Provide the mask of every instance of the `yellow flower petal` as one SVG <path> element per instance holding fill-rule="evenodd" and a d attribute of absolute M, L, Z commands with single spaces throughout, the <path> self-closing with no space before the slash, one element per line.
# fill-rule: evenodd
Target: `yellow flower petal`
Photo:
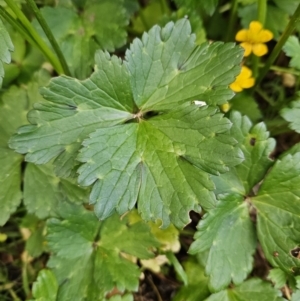
<path fill-rule="evenodd" d="M 265 55 L 268 51 L 268 49 L 266 45 L 262 43 L 256 43 L 258 44 L 254 44 L 252 48 L 253 53 L 257 56 L 261 56 Z"/>
<path fill-rule="evenodd" d="M 250 55 L 252 51 L 252 44 L 251 44 L 247 42 L 244 42 L 239 45 L 245 49 L 244 55 L 245 57 Z"/>
<path fill-rule="evenodd" d="M 230 84 L 230 86 L 229 86 L 231 90 L 233 90 L 235 92 L 241 92 L 243 90 L 238 83 L 234 82 L 235 83 Z"/>
<path fill-rule="evenodd" d="M 251 69 L 247 68 L 249 67 L 243 66 L 242 67 L 241 72 L 239 76 L 238 75 L 239 80 L 242 80 L 247 79 L 251 77 L 252 73 Z"/>
<path fill-rule="evenodd" d="M 269 41 L 273 39 L 273 33 L 271 31 L 267 30 L 261 30 L 261 31 L 258 35 L 257 40 L 259 40 L 259 42 L 264 43 Z"/>
<path fill-rule="evenodd" d="M 240 30 L 239 30 L 236 35 L 235 37 L 236 41 L 243 42 L 247 41 L 248 37 L 248 30 L 244 29 Z"/>
<path fill-rule="evenodd" d="M 244 80 L 242 81 L 244 82 L 240 83 L 243 89 L 245 89 L 253 87 L 255 83 L 255 79 L 253 78 L 249 78 Z"/>
<path fill-rule="evenodd" d="M 262 24 L 258 21 L 252 21 L 249 26 L 249 35 L 251 35 L 252 37 L 252 35 L 256 36 L 262 29 L 263 28 Z"/>

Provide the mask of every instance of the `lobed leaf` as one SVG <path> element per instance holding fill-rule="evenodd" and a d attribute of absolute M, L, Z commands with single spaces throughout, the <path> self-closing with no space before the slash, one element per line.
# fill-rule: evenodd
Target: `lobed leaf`
<path fill-rule="evenodd" d="M 257 225 L 258 237 L 264 251 L 265 256 L 274 267 L 279 267 L 289 273 L 299 274 L 300 262 L 293 250 L 299 248 L 300 222 L 300 196 L 299 188 L 300 174 L 300 152 L 294 155 L 289 155 L 277 160 L 272 169 L 267 175 L 256 196 L 252 198 L 252 202 L 257 210 L 258 218 Z"/>
<path fill-rule="evenodd" d="M 227 193 L 239 194 L 242 196 L 247 196 L 252 190 L 255 185 L 261 181 L 272 164 L 274 163 L 270 158 L 271 153 L 275 147 L 275 141 L 273 138 L 269 138 L 269 134 L 264 123 L 259 123 L 253 126 L 248 117 L 244 116 L 237 112 L 233 111 L 230 116 L 230 119 L 233 124 L 230 130 L 231 135 L 238 141 L 240 147 L 243 152 L 245 159 L 241 164 L 233 168 L 227 173 L 218 177 L 213 176 L 212 178 L 216 186 L 216 194 Z"/>
<path fill-rule="evenodd" d="M 207 173 L 217 174 L 228 171 L 229 167 L 239 164 L 243 159 L 241 151 L 235 146 L 236 141 L 227 134 L 232 124 L 219 113 L 214 105 L 221 104 L 234 95 L 228 86 L 239 72 L 239 64 L 242 58 L 242 50 L 231 43 L 227 44 L 217 43 L 194 46 L 194 38 L 188 20 L 184 19 L 174 23 L 169 23 L 163 28 L 155 26 L 140 40 L 136 39 L 126 54 L 127 61 L 123 62 L 117 58 L 101 51 L 96 54 L 96 69 L 90 78 L 81 81 L 63 76 L 52 80 L 48 88 L 41 90 L 47 102 L 36 104 L 35 109 L 28 114 L 31 125 L 20 128 L 17 134 L 11 139 L 10 146 L 20 153 L 26 153 L 26 160 L 38 164 L 42 164 L 54 159 L 58 175 L 65 177 L 73 175 L 80 162 L 84 163 L 79 169 L 79 184 L 86 186 L 94 184 L 89 201 L 94 205 L 97 216 L 101 219 L 105 219 L 116 211 L 122 214 L 133 208 L 136 202 L 144 219 L 162 220 L 162 227 L 167 227 L 170 222 L 182 229 L 189 221 L 188 211 L 193 210 L 200 211 L 199 203 L 206 209 L 214 207 L 215 201 L 212 191 L 214 186 Z M 199 107 L 193 103 L 194 99 L 204 99 L 208 106 Z"/>
<path fill-rule="evenodd" d="M 216 208 L 209 211 L 200 222 L 195 236 L 195 240 L 189 249 L 189 253 L 193 254 L 202 253 L 208 250 L 208 257 L 205 266 L 205 270 L 209 277 L 209 282 L 210 288 L 214 291 L 218 291 L 228 286 L 232 280 L 234 284 L 240 284 L 244 281 L 251 270 L 253 261 L 252 255 L 254 254 L 256 247 L 256 238 L 254 230 L 254 226 L 250 218 L 249 211 L 249 205 L 240 196 L 232 194 L 222 198 L 217 204 Z"/>
<path fill-rule="evenodd" d="M 93 62 L 93 57 L 96 50 L 100 48 L 111 52 L 125 44 L 127 34 L 125 28 L 129 21 L 127 13 L 122 0 L 109 1 L 105 0 L 96 1 L 90 0 L 84 2 L 83 6 L 80 8 L 81 14 L 76 13 L 75 7 L 45 7 L 40 10 L 52 31 L 63 52 L 73 76 L 82 79 L 87 77 L 91 73 Z M 41 36 L 48 42 L 40 25 L 35 20 L 34 24 Z"/>
<path fill-rule="evenodd" d="M 92 212 L 86 210 L 81 206 L 64 202 L 59 207 L 60 217 L 48 220 L 48 240 L 50 250 L 54 253 L 47 265 L 52 268 L 59 283 L 58 300 L 73 300 L 71 301 L 81 300 L 98 301 L 99 297 L 104 295 L 115 287 L 120 291 L 129 290 L 136 290 L 138 287 L 139 270 L 137 266 L 126 258 L 130 255 L 137 256 L 141 258 L 149 258 L 153 255 L 150 248 L 160 245 L 149 232 L 148 226 L 142 222 L 138 222 L 133 225 L 128 226 L 126 217 L 121 222 L 119 218 L 116 214 L 102 223 L 98 221 Z"/>

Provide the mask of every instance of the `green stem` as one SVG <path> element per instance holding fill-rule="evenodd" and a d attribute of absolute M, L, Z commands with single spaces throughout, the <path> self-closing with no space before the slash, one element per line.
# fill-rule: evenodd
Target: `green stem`
<path fill-rule="evenodd" d="M 224 40 L 227 42 L 231 40 L 235 31 L 235 26 L 237 18 L 237 12 L 238 4 L 238 0 L 232 0 L 230 12 L 229 23 L 225 36 Z"/>
<path fill-rule="evenodd" d="M 257 5 L 258 3 L 257 20 L 258 21 L 264 26 L 266 17 L 267 7 L 267 0 L 258 0 Z"/>
<path fill-rule="evenodd" d="M 27 264 L 25 263 L 23 263 L 22 268 L 22 283 L 23 289 L 27 297 L 28 295 L 29 297 L 30 291 L 28 278 L 27 269 Z"/>
<path fill-rule="evenodd" d="M 282 67 L 274 65 L 272 65 L 271 67 L 270 65 L 270 70 L 277 71 L 283 73 L 288 73 L 293 75 L 300 76 L 300 71 L 294 70 L 296 69 Z M 263 64 L 259 64 L 259 67 L 262 68 L 266 65 Z"/>
<path fill-rule="evenodd" d="M 267 5 L 267 0 L 258 0 L 257 3 L 258 7 L 257 14 L 257 21 L 258 21 L 264 26 L 265 21 L 266 17 Z M 252 65 L 253 77 L 256 78 L 258 77 L 258 66 L 260 62 L 260 57 L 253 55 L 252 56 Z"/>
<path fill-rule="evenodd" d="M 59 59 L 62 66 L 65 74 L 67 75 L 71 75 L 67 64 L 64 56 L 57 42 L 44 18 L 41 13 L 36 4 L 34 0 L 26 0 L 27 4 L 30 6 L 34 13 L 36 18 L 44 31 L 56 54 Z"/>
<path fill-rule="evenodd" d="M 39 47 L 35 40 L 33 39 L 32 38 L 19 22 L 12 17 L 1 5 L 0 7 L 0 15 L 22 35 L 29 43 L 37 47 Z"/>
<path fill-rule="evenodd" d="M 169 11 L 168 6 L 165 0 L 161 0 L 159 1 L 160 3 L 162 14 L 169 14 Z"/>
<path fill-rule="evenodd" d="M 10 289 L 8 290 L 10 294 L 14 301 L 20 301 L 20 300 L 17 295 L 14 291 L 13 289 Z"/>
<path fill-rule="evenodd" d="M 37 32 L 23 13 L 15 3 L 14 0 L 4 0 L 7 4 L 15 14 L 16 16 L 19 20 L 24 28 L 28 33 L 31 37 L 35 41 L 39 48 L 44 54 L 48 59 L 58 74 L 62 74 L 65 72 L 64 71 L 59 60 L 43 40 Z"/>
<path fill-rule="evenodd" d="M 256 86 L 258 86 L 269 70 L 271 65 L 273 64 L 275 60 L 278 56 L 281 51 L 282 48 L 288 38 L 295 28 L 296 24 L 299 22 L 300 18 L 300 4 L 299 4 L 296 10 L 291 18 L 289 23 L 285 29 L 283 33 L 266 62 L 264 67 L 261 71 L 259 76 L 256 82 Z"/>
<path fill-rule="evenodd" d="M 275 106 L 275 103 L 263 90 L 258 87 L 255 90 L 262 98 L 272 106 Z"/>

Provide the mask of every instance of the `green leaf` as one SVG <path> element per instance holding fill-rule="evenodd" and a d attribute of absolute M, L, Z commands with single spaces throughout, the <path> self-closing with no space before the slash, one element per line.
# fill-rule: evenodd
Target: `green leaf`
<path fill-rule="evenodd" d="M 269 132 L 267 132 L 266 127 L 264 123 L 259 123 L 253 126 L 248 117 L 244 116 L 237 112 L 231 112 L 230 119 L 233 124 L 232 128 L 230 130 L 231 135 L 238 141 L 239 145 L 245 156 L 245 160 L 239 165 L 233 168 L 227 173 L 218 177 L 214 176 L 212 178 L 216 186 L 216 194 L 225 193 L 237 193 L 242 196 L 246 196 L 251 192 L 253 187 L 262 180 L 268 170 L 273 163 L 269 157 L 275 146 L 275 141 L 273 138 L 269 138 Z"/>
<path fill-rule="evenodd" d="M 219 2 L 218 0 L 207 0 L 203 1 L 193 0 L 175 0 L 175 2 L 179 7 L 184 6 L 185 6 L 188 8 L 195 10 L 204 10 L 207 14 L 212 15 L 214 12 Z"/>
<path fill-rule="evenodd" d="M 131 16 L 139 10 L 140 6 L 138 0 L 124 0 L 124 6 L 128 14 L 128 16 Z"/>
<path fill-rule="evenodd" d="M 295 36 L 290 36 L 284 46 L 283 45 L 283 50 L 287 56 L 291 57 L 291 59 L 289 63 L 289 66 L 292 67 L 299 69 L 300 69 L 300 46 L 299 39 Z"/>
<path fill-rule="evenodd" d="M 112 51 L 119 47 L 123 46 L 126 42 L 126 38 L 127 34 L 125 28 L 129 21 L 122 0 L 113 0 L 115 1 L 106 0 L 90 1 L 85 1 L 82 9 L 79 15 L 73 8 L 59 7 L 44 7 L 41 11 L 52 32 L 60 46 L 69 66 L 73 76 L 81 79 L 85 78 L 90 74 L 94 63 L 93 59 L 95 51 L 100 48 L 105 50 Z M 47 40 L 39 24 L 35 20 L 34 24 L 40 35 Z"/>
<path fill-rule="evenodd" d="M 289 104 L 289 107 L 284 108 L 280 111 L 280 115 L 287 121 L 290 122 L 289 127 L 294 130 L 298 133 L 300 133 L 300 100 L 295 100 Z"/>
<path fill-rule="evenodd" d="M 129 294 L 126 294 L 122 296 L 118 295 L 112 296 L 111 298 L 103 300 L 105 301 L 109 300 L 110 301 L 134 301 L 133 295 Z"/>
<path fill-rule="evenodd" d="M 67 199 L 73 202 L 88 202 L 89 191 L 80 187 L 71 179 L 61 179 L 55 176 L 51 165 L 41 165 L 27 164 L 24 177 L 24 203 L 29 213 L 33 213 L 41 219 L 51 216 L 55 216 L 57 206 L 62 199 Z"/>
<path fill-rule="evenodd" d="M 9 90 L 1 95 L 0 108 L 0 167 L 1 165 L 0 174 L 0 202 L 1 206 L 0 215 L 0 225 L 3 225 L 9 218 L 10 214 L 14 212 L 21 201 L 22 194 L 21 191 L 21 164 L 23 160 L 23 157 L 13 152 L 12 150 L 8 149 L 7 142 L 12 133 L 16 130 L 17 127 L 26 122 L 26 114 L 28 107 L 28 101 L 25 89 L 19 89 L 15 87 L 11 87 Z"/>
<path fill-rule="evenodd" d="M 104 295 L 115 287 L 120 291 L 128 290 L 132 291 L 138 289 L 138 280 L 140 273 L 138 267 L 133 263 L 126 259 L 126 254 L 136 256 L 140 258 L 149 258 L 153 255 L 149 249 L 159 245 L 150 233 L 149 228 L 144 222 L 138 222 L 128 227 L 128 219 L 126 216 L 121 222 L 118 216 L 114 215 L 103 223 L 99 222 L 92 212 L 86 210 L 81 206 L 64 202 L 59 206 L 60 218 L 53 218 L 48 221 L 48 240 L 50 250 L 54 253 L 47 265 L 52 268 L 58 280 L 59 285 L 58 300 L 70 300 L 77 301 L 81 300 L 98 301 L 100 297 Z"/>
<path fill-rule="evenodd" d="M 296 301 L 300 300 L 300 290 L 295 291 L 292 295 L 292 297 L 291 301 Z"/>
<path fill-rule="evenodd" d="M 0 203 L 1 207 L 0 214 L 0 225 L 4 225 L 9 218 L 10 214 L 14 212 L 20 203 L 22 195 L 21 190 L 21 164 L 23 160 L 22 156 L 16 154 L 12 151 L 2 147 L 0 147 L 0 167 L 1 165 L 0 174 Z"/>
<path fill-rule="evenodd" d="M 240 284 L 245 280 L 252 268 L 253 259 L 252 256 L 255 251 L 256 245 L 256 240 L 253 223 L 250 218 L 249 211 L 249 204 L 240 196 L 232 194 L 222 198 L 217 204 L 216 209 L 210 210 L 203 218 L 200 222 L 195 236 L 195 240 L 190 248 L 189 253 L 194 254 L 209 251 L 205 268 L 206 272 L 210 277 L 209 285 L 213 291 L 218 291 L 228 286 L 231 281 L 235 284 Z"/>
<path fill-rule="evenodd" d="M 16 136 L 12 144 L 13 148 L 18 148 L 17 152 L 24 153 L 29 152 L 26 156 L 26 160 L 38 164 L 49 162 L 52 158 L 59 156 L 55 163 L 59 175 L 65 177 L 69 176 L 76 163 L 77 152 L 83 139 L 100 126 L 112 126 L 130 118 L 133 114 L 127 111 L 133 110 L 133 103 L 130 91 L 128 73 L 121 61 L 115 57 L 110 58 L 108 53 L 98 52 L 96 58 L 98 69 L 90 78 L 82 82 L 65 76 L 53 79 L 48 87 L 42 90 L 42 94 L 49 102 L 39 103 L 35 104 L 35 109 L 29 113 L 28 118 L 33 125 L 24 126 L 19 129 L 19 136 Z M 113 87 L 109 82 L 114 82 Z"/>
<path fill-rule="evenodd" d="M 143 8 L 141 8 L 135 18 L 133 18 L 132 23 L 132 28 L 134 32 L 141 34 L 145 31 L 149 30 L 152 26 L 159 23 L 161 19 L 168 16 L 170 12 L 169 8 L 166 4 L 165 6 L 165 1 L 156 0 L 152 0 Z"/>
<path fill-rule="evenodd" d="M 300 166 L 300 152 L 294 155 L 289 155 L 277 160 L 272 169 L 268 174 L 261 186 L 257 195 L 250 199 L 257 211 L 258 216 L 257 225 L 258 237 L 263 249 L 265 255 L 268 261 L 275 267 L 279 267 L 288 273 L 292 273 L 299 274 L 300 262 L 293 251 L 299 247 L 300 224 L 300 200 L 299 196 Z"/>
<path fill-rule="evenodd" d="M 287 25 L 289 21 L 289 17 L 288 14 L 279 8 L 273 5 L 269 5 L 267 6 L 266 15 L 265 28 L 270 30 L 274 35 L 275 39 L 279 38 L 284 29 Z M 238 14 L 241 19 L 242 26 L 247 29 L 250 23 L 250 22 L 257 19 L 257 3 L 253 3 L 255 4 L 245 6 L 238 9 Z"/>
<path fill-rule="evenodd" d="M 300 288 L 300 276 L 297 276 L 295 277 L 296 281 L 296 286 L 299 290 Z"/>
<path fill-rule="evenodd" d="M 27 153 L 26 160 L 38 164 L 46 163 L 55 158 L 56 171 L 61 176 L 67 177 L 74 172 L 80 162 L 85 163 L 79 169 L 79 183 L 84 186 L 93 185 L 90 202 L 95 205 L 95 211 L 99 219 L 105 219 L 116 211 L 122 214 L 133 208 L 136 202 L 144 220 L 162 220 L 162 227 L 167 227 L 170 222 L 181 229 L 190 221 L 188 213 L 191 210 L 200 211 L 199 202 L 205 209 L 214 207 L 213 185 L 207 173 L 219 174 L 228 171 L 229 167 L 239 164 L 244 159 L 241 151 L 235 146 L 236 142 L 228 133 L 231 123 L 219 113 L 215 105 L 224 103 L 234 94 L 228 87 L 240 70 L 239 66 L 242 56 L 242 50 L 231 43 L 227 44 L 218 43 L 206 44 L 196 47 L 188 19 L 184 19 L 174 23 L 169 23 L 162 29 L 156 26 L 143 35 L 142 41 L 136 39 L 126 53 L 127 61 L 123 62 L 119 59 L 101 51 L 96 54 L 96 69 L 91 78 L 81 81 L 63 76 L 52 80 L 48 88 L 41 90 L 47 102 L 35 104 L 35 110 L 30 112 L 28 117 L 31 125 L 20 128 L 17 135 L 12 138 L 10 146 L 20 153 Z M 208 106 L 200 107 L 194 104 L 194 99 L 204 99 Z M 83 147 L 77 155 L 83 141 Z"/>
<path fill-rule="evenodd" d="M 251 121 L 255 123 L 261 120 L 262 118 L 262 114 L 254 97 L 253 97 L 245 91 L 238 93 L 230 100 L 231 110 L 239 111 L 242 115 L 246 115 Z"/>
<path fill-rule="evenodd" d="M 1 42 L 0 47 L 0 88 L 2 85 L 2 83 L 4 75 L 4 67 L 3 65 L 4 63 L 9 64 L 11 61 L 11 51 L 14 51 L 14 45 L 13 45 L 10 37 L 4 25 L 0 19 L 0 38 Z"/>
<path fill-rule="evenodd" d="M 284 287 L 287 281 L 288 277 L 288 275 L 282 270 L 278 268 L 274 268 L 276 269 L 271 269 L 268 276 L 268 279 L 272 281 L 276 289 L 280 289 Z"/>
<path fill-rule="evenodd" d="M 180 19 L 185 17 L 188 16 L 189 21 L 191 24 L 192 31 L 195 33 L 196 37 L 195 43 L 199 45 L 207 41 L 206 36 L 206 34 L 203 22 L 201 18 L 198 13 L 194 10 L 183 6 L 179 9 L 171 14 L 165 15 L 158 21 L 159 24 L 164 25 L 168 22 L 170 21 L 174 21 L 175 22 Z"/>
<path fill-rule="evenodd" d="M 190 256 L 189 260 L 183 263 L 188 279 L 188 285 L 180 287 L 179 291 L 176 294 L 173 301 L 183 301 L 181 300 L 190 301 L 196 301 L 203 300 L 211 294 L 208 288 L 208 279 L 205 275 L 203 267 L 197 262 L 195 258 L 191 257 Z"/>
<path fill-rule="evenodd" d="M 299 1 L 297 0 L 285 0 L 284 2 L 280 0 L 273 0 L 273 1 L 276 5 L 278 7 L 284 11 L 285 11 L 291 15 L 295 12 L 296 9 L 299 4 Z"/>
<path fill-rule="evenodd" d="M 37 280 L 33 284 L 33 286 L 32 291 L 36 301 L 55 301 L 57 300 L 57 296 L 58 286 L 57 281 L 53 273 L 49 270 L 44 269 L 39 272 L 39 274 Z"/>
<path fill-rule="evenodd" d="M 205 299 L 205 301 L 252 301 L 256 300 L 263 301 L 282 301 L 285 299 L 280 298 L 281 292 L 274 289 L 268 282 L 264 282 L 259 279 L 250 279 L 239 286 L 235 288 L 232 288 L 225 290 L 219 292 L 211 295 L 209 298 Z"/>
<path fill-rule="evenodd" d="M 176 257 L 173 252 L 169 251 L 170 252 L 166 252 L 166 255 L 168 259 L 173 266 L 178 277 L 184 284 L 185 286 L 188 284 L 188 280 L 187 275 L 184 270 L 181 264 Z"/>

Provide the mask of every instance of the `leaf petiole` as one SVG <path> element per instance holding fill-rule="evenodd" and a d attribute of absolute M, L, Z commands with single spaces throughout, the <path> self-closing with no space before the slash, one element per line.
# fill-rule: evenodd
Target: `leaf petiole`
<path fill-rule="evenodd" d="M 36 4 L 33 0 L 26 0 L 27 4 L 30 6 L 34 13 L 36 18 L 41 26 L 46 35 L 54 50 L 56 54 L 59 59 L 62 66 L 65 74 L 67 75 L 71 75 L 67 64 L 64 56 L 57 42 L 43 16 L 38 8 Z"/>

